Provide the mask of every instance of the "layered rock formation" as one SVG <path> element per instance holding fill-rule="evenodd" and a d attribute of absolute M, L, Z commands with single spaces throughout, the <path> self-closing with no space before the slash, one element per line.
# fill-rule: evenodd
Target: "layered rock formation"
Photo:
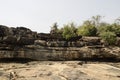
<path fill-rule="evenodd" d="M 82 60 L 93 59 L 101 59 L 116 60 L 120 60 L 120 41 L 119 37 L 117 43 L 116 41 L 116 46 L 112 47 L 106 47 L 99 37 L 86 37 L 78 36 L 80 37 L 71 38 L 69 41 L 64 39 L 60 34 L 57 35 L 41 33 L 34 32 L 29 29 L 23 27 L 11 28 L 4 26 L 1 25 L 0 28 L 0 58 L 28 58 L 38 60 L 79 60 L 84 59 Z"/>

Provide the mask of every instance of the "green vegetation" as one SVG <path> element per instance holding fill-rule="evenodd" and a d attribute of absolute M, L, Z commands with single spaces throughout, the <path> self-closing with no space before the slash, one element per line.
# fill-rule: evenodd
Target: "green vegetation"
<path fill-rule="evenodd" d="M 116 39 L 117 41 L 116 34 L 112 32 L 104 32 L 100 34 L 100 37 L 104 40 L 107 45 L 111 45 L 115 44 Z"/>
<path fill-rule="evenodd" d="M 78 28 L 78 32 L 77 33 L 78 35 L 87 36 L 96 36 L 97 30 L 95 26 L 90 23 L 92 22 L 88 21 L 85 21 L 83 25 Z"/>
<path fill-rule="evenodd" d="M 61 28 L 59 30 L 58 27 L 57 23 L 53 24 L 51 31 L 51 33 L 60 34 L 61 34 L 61 36 L 67 40 L 68 40 L 73 37 L 82 36 L 98 36 L 102 38 L 107 44 L 111 45 L 115 43 L 117 37 L 120 37 L 120 18 L 119 18 L 114 21 L 115 22 L 111 24 L 104 22 L 101 21 L 102 17 L 103 16 L 97 15 L 98 16 L 94 16 L 89 20 L 84 21 L 82 25 L 76 26 L 73 22 L 65 25 Z"/>
<path fill-rule="evenodd" d="M 71 24 L 64 25 L 63 32 L 62 34 L 63 38 L 67 39 L 68 40 L 72 37 L 76 37 L 77 35 L 76 31 L 77 31 L 76 27 L 75 27 L 74 23 L 69 23 Z"/>

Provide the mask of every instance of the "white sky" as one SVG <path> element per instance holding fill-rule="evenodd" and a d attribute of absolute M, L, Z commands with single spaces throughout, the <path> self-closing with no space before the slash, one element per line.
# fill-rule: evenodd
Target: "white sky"
<path fill-rule="evenodd" d="M 108 22 L 113 22 L 116 18 L 120 17 L 120 0 L 0 0 L 0 24 L 12 27 L 23 26 L 29 28 L 34 31 L 41 32 L 49 32 L 50 28 L 50 27 L 54 22 L 58 22 L 58 24 L 61 28 L 62 26 L 62 25 L 72 21 L 76 23 L 76 24 L 80 24 L 85 20 L 89 19 L 93 16 L 98 15 L 105 16 L 104 20 Z"/>

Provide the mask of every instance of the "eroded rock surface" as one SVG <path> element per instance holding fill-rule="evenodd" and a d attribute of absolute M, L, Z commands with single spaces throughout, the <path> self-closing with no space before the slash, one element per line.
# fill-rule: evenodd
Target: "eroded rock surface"
<path fill-rule="evenodd" d="M 29 62 L 24 64 L 18 63 L 0 63 L 0 80 L 9 80 L 11 71 L 12 72 L 15 72 L 17 75 L 16 80 L 120 80 L 120 63 L 95 63 L 87 62 L 89 63 L 80 65 L 79 63 L 82 63 L 79 61 L 67 61 L 61 62 L 45 61 L 32 61 L 34 62 Z M 117 66 L 112 66 L 115 65 Z"/>
<path fill-rule="evenodd" d="M 100 60 L 106 59 L 116 61 L 116 60 L 119 61 L 120 59 L 120 49 L 119 44 L 120 40 L 119 40 L 120 38 L 118 38 L 117 43 L 114 47 L 112 46 L 105 46 L 104 43 L 102 43 L 100 38 L 98 37 L 84 37 L 80 36 L 74 37 L 69 40 L 64 40 L 60 34 L 53 34 L 47 33 L 49 34 L 41 33 L 33 32 L 33 31 L 27 28 L 23 27 L 16 27 L 18 28 L 9 27 L 1 25 L 0 26 L 0 58 L 28 58 L 38 60 L 79 60 L 83 59 L 87 60 L 88 59 L 102 59 Z"/>

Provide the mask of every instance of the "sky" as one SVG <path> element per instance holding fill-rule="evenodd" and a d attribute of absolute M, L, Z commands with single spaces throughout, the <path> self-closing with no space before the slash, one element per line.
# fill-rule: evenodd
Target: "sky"
<path fill-rule="evenodd" d="M 60 28 L 64 26 L 63 25 L 71 22 L 75 22 L 78 25 L 82 24 L 82 22 L 89 19 L 93 16 L 99 15 L 104 16 L 104 21 L 111 23 L 117 18 L 120 17 L 120 0 L 0 0 L 0 25 L 5 25 L 11 27 L 19 27 L 21 26 L 29 28 L 34 31 L 41 32 L 43 32 L 48 33 L 50 30 L 50 25 L 51 27 L 53 23 L 57 22 Z"/>

